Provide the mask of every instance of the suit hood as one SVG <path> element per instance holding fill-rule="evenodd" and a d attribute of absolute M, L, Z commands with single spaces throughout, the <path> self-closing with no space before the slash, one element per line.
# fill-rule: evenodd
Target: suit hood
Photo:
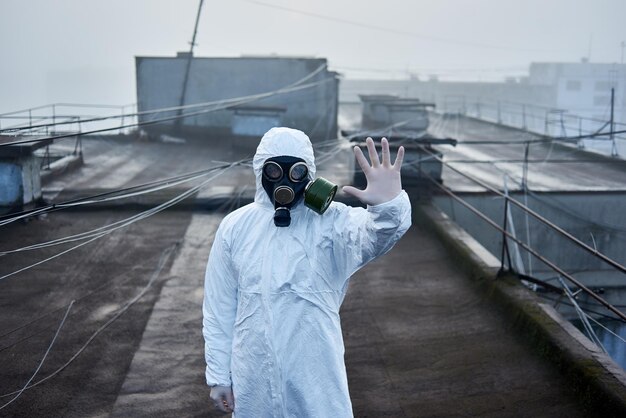
<path fill-rule="evenodd" d="M 262 185 L 262 168 L 265 161 L 269 158 L 280 156 L 290 156 L 303 159 L 307 164 L 309 171 L 309 175 L 311 179 L 315 178 L 316 169 L 313 148 L 309 138 L 305 133 L 299 130 L 283 127 L 276 127 L 269 130 L 262 138 L 258 146 L 253 159 L 253 168 L 256 180 L 256 185 L 255 202 L 265 205 L 273 206 L 267 194 Z"/>

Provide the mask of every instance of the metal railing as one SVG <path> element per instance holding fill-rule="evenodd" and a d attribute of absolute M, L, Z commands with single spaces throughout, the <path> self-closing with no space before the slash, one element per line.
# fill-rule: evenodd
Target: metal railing
<path fill-rule="evenodd" d="M 515 272 L 511 262 L 508 241 L 512 241 L 531 254 L 556 273 L 577 287 L 579 291 L 592 298 L 622 321 L 626 322 L 626 315 L 599 295 L 563 269 L 541 254 L 537 250 L 518 238 L 508 229 L 507 218 L 510 205 L 514 205 L 575 245 L 620 272 L 626 274 L 626 266 L 589 246 L 558 226 L 517 200 L 467 173 L 454 167 L 428 148 L 422 147 L 423 152 L 429 155 L 429 159 L 434 159 L 440 162 L 448 168 L 504 199 L 504 220 L 502 226 L 490 218 L 471 204 L 436 180 L 428 173 L 422 170 L 421 174 L 439 189 L 465 207 L 503 235 L 500 260 L 501 264 L 499 275 L 509 272 L 517 275 L 526 280 L 543 286 L 552 290 L 558 289 L 561 293 L 565 291 L 546 282 L 545 281 Z"/>
<path fill-rule="evenodd" d="M 19 133 L 20 136 L 67 134 L 82 132 L 82 123 L 89 122 L 98 122 L 98 120 L 110 117 L 112 111 L 119 112 L 114 119 L 119 119 L 119 128 L 117 133 L 122 133 L 126 122 L 135 117 L 136 104 L 122 105 L 63 103 L 54 103 L 0 114 L 0 133 L 11 134 Z M 107 119 L 106 126 L 110 127 L 112 122 Z"/>
<path fill-rule="evenodd" d="M 565 109 L 504 100 L 487 100 L 483 98 L 469 97 L 462 95 L 445 95 L 436 112 L 443 114 L 459 114 L 465 116 L 487 121 L 541 135 L 555 137 L 569 137 L 578 136 L 582 137 L 603 131 L 607 133 L 610 128 L 609 116 L 605 119 L 575 115 Z M 602 137 L 611 147 L 611 153 L 614 157 L 619 154 L 616 140 L 626 141 L 626 136 L 615 134 Z M 626 123 L 618 122 L 613 122 L 614 131 L 623 131 L 626 127 Z M 585 143 L 583 139 L 577 141 L 580 148 L 585 148 Z"/>

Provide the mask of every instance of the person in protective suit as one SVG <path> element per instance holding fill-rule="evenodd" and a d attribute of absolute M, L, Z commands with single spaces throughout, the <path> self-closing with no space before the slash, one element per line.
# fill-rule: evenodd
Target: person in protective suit
<path fill-rule="evenodd" d="M 392 165 L 387 139 L 382 140 L 382 163 L 370 137 L 367 142 L 371 165 L 357 146 L 353 151 L 368 181 L 365 191 L 346 185 L 343 190 L 367 205 L 367 209 L 350 207 L 333 201 L 322 215 L 302 204 L 316 172 L 313 149 L 310 140 L 302 131 L 286 128 L 271 128 L 261 140 L 253 160 L 253 167 L 256 177 L 255 201 L 224 217 L 215 235 L 206 270 L 203 310 L 203 334 L 205 339 L 206 381 L 211 388 L 210 395 L 218 408 L 237 417 L 353 417 L 344 361 L 344 349 L 339 313 L 352 274 L 369 262 L 390 250 L 411 225 L 411 208 L 407 194 L 402 190 L 400 174 L 404 151 L 401 146 Z"/>

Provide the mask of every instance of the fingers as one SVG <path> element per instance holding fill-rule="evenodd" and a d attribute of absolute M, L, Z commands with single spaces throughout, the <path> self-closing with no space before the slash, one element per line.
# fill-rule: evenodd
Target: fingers
<path fill-rule="evenodd" d="M 390 156 L 389 144 L 387 139 L 383 137 L 381 141 L 382 155 L 382 166 L 387 168 L 391 167 Z"/>
<path fill-rule="evenodd" d="M 379 158 L 375 146 L 373 139 L 369 136 L 366 140 L 366 142 L 370 159 L 371 163 L 371 166 L 374 168 L 378 167 L 380 164 Z"/>
<path fill-rule="evenodd" d="M 220 399 L 213 399 L 213 403 L 215 408 L 223 412 L 227 412 L 226 409 L 224 405 Z"/>
<path fill-rule="evenodd" d="M 230 391 L 226 396 L 226 401 L 228 405 L 229 412 L 231 412 L 233 411 L 235 406 L 234 401 L 234 399 L 232 391 Z"/>
<path fill-rule="evenodd" d="M 395 162 L 394 161 L 393 167 L 396 171 L 400 171 L 404 159 L 405 151 L 404 147 L 402 146 L 400 147 L 399 147 Z"/>
<path fill-rule="evenodd" d="M 233 411 L 234 406 L 232 402 L 232 398 L 230 401 L 227 399 L 231 398 L 227 395 L 221 395 L 219 399 L 215 401 L 215 404 L 218 409 L 224 412 L 228 413 Z"/>
<path fill-rule="evenodd" d="M 359 146 L 354 147 L 355 156 L 363 172 L 366 173 L 372 168 L 380 167 L 381 165 L 376 149 L 375 144 L 372 138 L 368 136 L 366 143 L 371 164 L 371 167 Z M 381 141 L 382 155 L 382 166 L 386 168 L 395 168 L 398 172 L 401 168 L 403 162 L 405 151 L 403 146 L 399 147 L 396 159 L 393 165 L 391 163 L 391 159 L 389 143 L 387 139 L 383 137 Z"/>
<path fill-rule="evenodd" d="M 226 389 L 218 386 L 218 389 L 212 388 L 210 396 L 216 408 L 223 412 L 229 413 L 233 412 L 234 408 L 234 397 L 231 388 Z"/>
<path fill-rule="evenodd" d="M 361 149 L 357 146 L 355 146 L 354 149 L 354 153 L 357 161 L 360 167 L 364 173 L 366 173 L 370 170 L 370 166 Z"/>

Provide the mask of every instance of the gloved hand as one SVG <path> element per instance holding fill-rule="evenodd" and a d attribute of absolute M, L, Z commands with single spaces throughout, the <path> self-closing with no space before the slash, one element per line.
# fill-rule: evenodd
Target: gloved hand
<path fill-rule="evenodd" d="M 354 147 L 355 156 L 367 180 L 367 186 L 365 190 L 360 190 L 350 186 L 345 186 L 341 189 L 346 193 L 351 195 L 368 205 L 375 205 L 387 202 L 393 199 L 402 191 L 400 171 L 404 156 L 404 148 L 400 146 L 393 166 L 390 161 L 390 154 L 388 142 L 386 138 L 382 138 L 381 142 L 382 152 L 382 165 L 380 162 L 375 148 L 374 141 L 368 137 L 366 142 L 371 163 L 371 167 L 358 145 Z"/>
<path fill-rule="evenodd" d="M 213 401 L 216 407 L 220 410 L 226 413 L 232 413 L 234 409 L 234 398 L 231 386 L 212 386 L 210 393 L 210 397 Z"/>

